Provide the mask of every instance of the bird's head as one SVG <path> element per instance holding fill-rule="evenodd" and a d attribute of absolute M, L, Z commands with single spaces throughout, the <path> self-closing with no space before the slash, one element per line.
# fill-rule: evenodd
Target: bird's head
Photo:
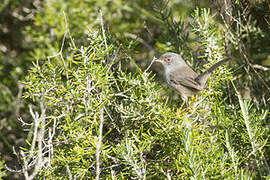
<path fill-rule="evenodd" d="M 166 53 L 160 56 L 161 57 L 155 60 L 156 62 L 160 62 L 163 66 L 165 69 L 166 70 L 171 69 L 175 69 L 177 67 L 186 66 L 186 63 L 185 62 L 180 55 L 175 53 L 169 52 Z"/>

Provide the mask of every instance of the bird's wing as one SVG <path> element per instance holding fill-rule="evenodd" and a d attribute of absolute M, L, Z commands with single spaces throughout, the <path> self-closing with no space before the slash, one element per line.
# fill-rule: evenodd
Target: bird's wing
<path fill-rule="evenodd" d="M 173 85 L 180 85 L 190 89 L 194 89 L 199 91 L 203 89 L 200 84 L 196 81 L 195 80 L 196 76 L 197 78 L 197 74 L 189 67 L 182 67 L 176 70 L 171 72 L 169 76 L 169 80 L 172 86 Z"/>

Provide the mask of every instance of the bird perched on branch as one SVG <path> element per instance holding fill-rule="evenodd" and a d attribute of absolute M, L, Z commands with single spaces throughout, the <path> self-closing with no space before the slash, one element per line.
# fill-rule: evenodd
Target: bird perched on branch
<path fill-rule="evenodd" d="M 163 65 L 164 69 L 164 73 L 167 84 L 177 90 L 181 96 L 183 102 L 179 109 L 181 109 L 185 102 L 187 103 L 189 95 L 190 96 L 196 94 L 204 89 L 208 78 L 213 71 L 225 62 L 229 60 L 229 58 L 224 59 L 218 62 L 199 75 L 190 67 L 189 67 L 179 54 L 174 53 L 170 52 L 168 52 L 164 54 L 159 58 L 154 61 L 159 62 Z"/>

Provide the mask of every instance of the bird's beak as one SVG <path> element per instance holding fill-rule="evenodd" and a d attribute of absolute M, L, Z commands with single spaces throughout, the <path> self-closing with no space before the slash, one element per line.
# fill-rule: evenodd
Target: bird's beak
<path fill-rule="evenodd" d="M 156 59 L 155 62 L 163 63 L 165 61 L 162 59 Z"/>

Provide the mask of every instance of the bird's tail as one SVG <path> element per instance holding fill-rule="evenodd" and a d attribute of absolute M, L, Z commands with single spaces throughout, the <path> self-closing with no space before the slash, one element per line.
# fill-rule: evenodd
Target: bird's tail
<path fill-rule="evenodd" d="M 196 81 L 203 87 L 205 87 L 205 84 L 207 80 L 211 73 L 221 65 L 229 60 L 231 60 L 231 58 L 226 58 L 222 60 L 213 65 L 204 72 L 199 75 L 195 78 L 195 82 Z"/>

